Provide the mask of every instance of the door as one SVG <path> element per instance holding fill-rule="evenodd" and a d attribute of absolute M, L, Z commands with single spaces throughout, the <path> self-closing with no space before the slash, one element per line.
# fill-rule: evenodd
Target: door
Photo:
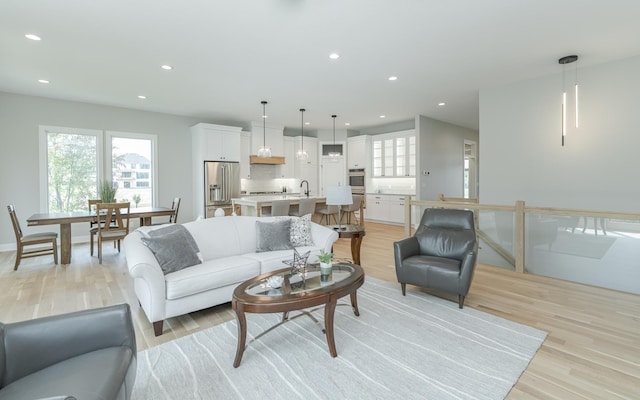
<path fill-rule="evenodd" d="M 320 191 L 321 196 L 326 196 L 327 188 L 331 186 L 342 186 L 347 185 L 346 180 L 346 165 L 344 156 L 339 156 L 337 162 L 329 159 L 329 157 L 322 157 Z"/>

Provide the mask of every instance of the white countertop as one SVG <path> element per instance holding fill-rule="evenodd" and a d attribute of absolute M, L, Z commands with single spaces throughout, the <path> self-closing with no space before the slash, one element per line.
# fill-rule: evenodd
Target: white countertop
<path fill-rule="evenodd" d="M 276 195 L 249 195 L 243 196 L 239 198 L 234 198 L 231 200 L 237 204 L 243 204 L 241 203 L 249 204 L 266 203 L 279 200 L 287 200 L 296 201 L 306 197 L 305 195 L 295 194 L 283 194 Z M 309 196 L 309 198 L 324 199 L 320 197 L 316 196 Z"/>

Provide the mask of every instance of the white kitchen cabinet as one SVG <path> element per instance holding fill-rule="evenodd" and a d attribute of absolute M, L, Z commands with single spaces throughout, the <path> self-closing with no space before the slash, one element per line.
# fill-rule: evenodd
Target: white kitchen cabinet
<path fill-rule="evenodd" d="M 241 132 L 240 139 L 240 175 L 241 179 L 250 179 L 250 166 L 251 144 L 251 136 L 250 132 Z"/>
<path fill-rule="evenodd" d="M 270 124 L 268 123 L 264 126 L 264 132 L 262 122 L 252 122 L 251 139 L 251 154 L 255 155 L 260 147 L 264 145 L 271 148 L 271 156 L 284 156 L 285 153 L 283 136 L 284 126 L 282 125 Z"/>
<path fill-rule="evenodd" d="M 227 161 L 240 162 L 240 156 L 241 140 L 240 135 L 241 127 L 228 126 L 211 124 L 201 123 L 191 127 L 193 156 L 198 159 L 210 161 Z"/>
<path fill-rule="evenodd" d="M 319 139 L 305 136 L 304 139 L 300 136 L 296 136 L 294 139 L 294 155 L 298 153 L 299 150 L 303 148 L 307 153 L 309 157 L 304 163 L 318 165 L 318 140 Z M 302 161 L 296 160 L 296 163 L 302 163 Z"/>
<path fill-rule="evenodd" d="M 378 135 L 371 139 L 371 149 L 372 177 L 412 177 L 416 176 L 416 161 L 417 143 L 414 129 L 386 134 Z"/>
<path fill-rule="evenodd" d="M 366 207 L 365 218 L 372 221 L 397 224 L 404 224 L 404 220 L 405 198 L 409 196 L 402 195 L 380 194 L 370 194 L 366 196 Z"/>
<path fill-rule="evenodd" d="M 347 164 L 349 169 L 369 169 L 368 160 L 371 153 L 370 147 L 370 137 L 367 135 L 358 136 L 347 138 Z"/>

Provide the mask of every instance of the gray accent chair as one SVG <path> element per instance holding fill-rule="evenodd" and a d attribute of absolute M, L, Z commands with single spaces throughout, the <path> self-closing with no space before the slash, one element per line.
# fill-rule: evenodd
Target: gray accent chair
<path fill-rule="evenodd" d="M 419 226 L 413 236 L 394 243 L 394 253 L 397 278 L 401 286 L 403 295 L 406 295 L 406 283 L 426 288 L 433 288 L 458 295 L 459 308 L 463 308 L 464 299 L 468 293 L 476 264 L 478 248 L 475 230 L 473 212 L 468 210 L 426 209 L 423 215 Z"/>
<path fill-rule="evenodd" d="M 113 306 L 75 312 L 14 323 L 0 324 L 0 399 L 7 400 L 30 399 L 53 399 L 110 400 L 129 399 L 134 385 L 137 365 L 137 352 L 135 335 L 129 304 L 121 304 Z"/>

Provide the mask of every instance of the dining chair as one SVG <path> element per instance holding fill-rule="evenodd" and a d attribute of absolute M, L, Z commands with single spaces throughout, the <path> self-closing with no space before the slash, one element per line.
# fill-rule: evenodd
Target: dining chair
<path fill-rule="evenodd" d="M 180 197 L 175 197 L 172 202 L 171 209 L 175 211 L 174 212 L 173 214 L 169 216 L 169 218 L 168 222 L 161 222 L 153 223 L 150 225 L 161 225 L 169 223 L 177 223 L 177 219 L 180 205 L 181 199 Z"/>
<path fill-rule="evenodd" d="M 16 259 L 14 267 L 14 271 L 17 270 L 20 263 L 23 258 L 28 258 L 53 254 L 54 258 L 54 263 L 58 264 L 57 240 L 58 234 L 54 232 L 44 232 L 27 235 L 24 235 L 20 227 L 18 219 L 16 215 L 15 208 L 13 204 L 7 206 L 10 217 L 16 238 L 17 249 L 16 254 Z M 52 244 L 46 247 L 39 246 L 30 250 L 25 251 L 25 247 L 35 245 L 41 245 L 44 244 Z"/>
<path fill-rule="evenodd" d="M 316 198 L 303 198 L 299 200 L 298 210 L 291 213 L 288 215 L 301 217 L 308 214 L 315 214 Z"/>
<path fill-rule="evenodd" d="M 276 200 L 272 202 L 270 216 L 289 216 L 290 201 L 291 200 Z"/>
<path fill-rule="evenodd" d="M 352 215 L 358 225 L 362 225 L 356 216 L 355 212 L 360 210 L 362 202 L 364 198 L 364 195 L 352 195 L 353 200 L 351 204 L 343 206 L 343 211 L 342 216 L 347 216 L 347 224 L 351 224 L 351 217 Z"/>
<path fill-rule="evenodd" d="M 322 220 L 325 219 L 325 225 L 330 225 L 330 217 L 332 217 L 336 225 L 337 223 L 337 216 L 339 212 L 339 209 L 337 205 L 325 205 L 325 206 L 315 210 L 317 213 L 321 214 L 320 224 L 321 223 L 322 225 Z"/>
<path fill-rule="evenodd" d="M 123 203 L 97 203 L 96 206 L 99 219 L 104 218 L 104 222 L 98 224 L 97 240 L 99 264 L 102 264 L 102 241 L 114 241 L 117 245 L 118 252 L 120 252 L 120 240 L 124 239 L 129 232 L 130 210 L 130 202 Z M 110 219 L 111 223 L 107 223 Z"/>
<path fill-rule="evenodd" d="M 93 256 L 94 252 L 94 236 L 97 235 L 98 229 L 98 220 L 90 220 L 90 255 Z M 102 203 L 102 199 L 89 199 L 88 204 L 89 212 L 92 214 L 96 213 L 96 204 Z"/>

